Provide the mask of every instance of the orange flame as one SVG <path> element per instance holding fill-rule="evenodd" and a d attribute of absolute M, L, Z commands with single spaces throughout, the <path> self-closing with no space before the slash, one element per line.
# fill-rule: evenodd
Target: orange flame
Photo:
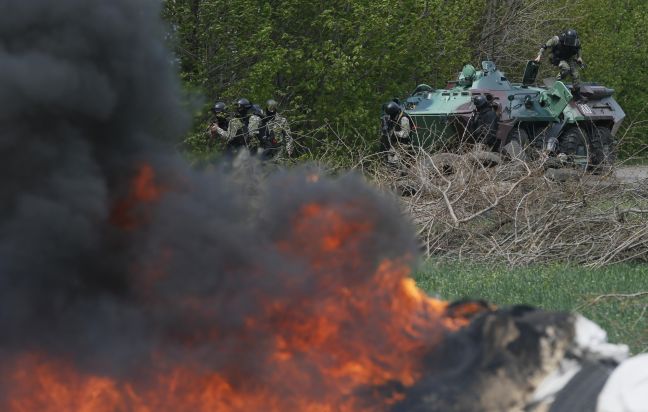
<path fill-rule="evenodd" d="M 246 322 L 247 329 L 272 337 L 270 355 L 260 359 L 259 368 L 265 372 L 253 377 L 193 365 L 178 365 L 161 368 L 154 367 L 140 378 L 118 378 L 84 373 L 65 362 L 28 354 L 14 362 L 7 390 L 8 412 L 262 412 L 298 411 L 313 412 L 349 412 L 386 410 L 404 397 L 404 389 L 413 385 L 422 375 L 423 358 L 447 333 L 467 324 L 471 316 L 483 309 L 469 305 L 450 312 L 448 303 L 429 297 L 414 285 L 406 259 L 383 259 L 376 265 L 363 259 L 360 249 L 371 239 L 374 222 L 356 218 L 363 215 L 361 205 L 324 205 L 311 203 L 302 207 L 296 215 L 289 232 L 276 246 L 280 254 L 307 262 L 317 281 L 312 295 L 266 299 L 265 310 L 248 318 Z M 157 200 L 162 192 L 154 183 L 151 166 L 144 166 L 133 182 L 129 201 L 148 202 Z M 218 333 L 207 333 L 205 338 L 217 348 L 221 337 Z M 349 280 L 341 278 L 349 271 L 366 272 Z M 154 273 L 144 277 L 149 282 L 156 282 L 159 268 L 155 268 Z M 120 220 L 120 227 L 132 228 L 132 220 Z M 166 259 L 172 259 L 172 251 L 165 251 Z"/>
<path fill-rule="evenodd" d="M 162 188 L 156 185 L 155 180 L 155 172 L 151 165 L 145 163 L 140 166 L 136 175 L 130 183 L 130 188 L 128 196 L 116 202 L 111 212 L 110 220 L 112 224 L 125 230 L 133 230 L 140 226 L 143 221 L 147 219 L 141 216 L 141 213 L 136 210 L 139 205 L 152 203 L 159 200 L 163 192 Z"/>

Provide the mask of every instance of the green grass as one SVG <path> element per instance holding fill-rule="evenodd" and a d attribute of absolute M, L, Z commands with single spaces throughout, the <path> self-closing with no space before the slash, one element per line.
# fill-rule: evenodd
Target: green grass
<path fill-rule="evenodd" d="M 624 166 L 644 166 L 648 165 L 648 157 L 645 153 L 643 156 L 638 157 L 634 157 L 627 159 L 621 159 L 620 158 L 619 163 Z"/>
<path fill-rule="evenodd" d="M 447 263 L 429 262 L 424 264 L 414 276 L 419 286 L 429 293 L 450 300 L 465 298 L 479 298 L 499 305 L 528 304 L 548 310 L 576 311 L 602 326 L 608 332 L 609 341 L 628 344 L 634 354 L 648 351 L 648 265 L 614 265 L 597 269 L 558 265 L 552 266 L 533 266 L 525 268 L 512 268 L 461 263 Z M 608 294 L 630 294 L 638 292 L 647 292 L 639 297 L 599 297 Z"/>

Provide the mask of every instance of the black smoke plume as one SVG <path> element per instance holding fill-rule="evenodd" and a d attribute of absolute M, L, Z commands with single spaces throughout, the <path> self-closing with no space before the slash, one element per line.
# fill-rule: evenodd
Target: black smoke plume
<path fill-rule="evenodd" d="M 262 181 L 252 172 L 229 176 L 218 166 L 207 172 L 194 171 L 170 149 L 187 128 L 187 116 L 180 108 L 180 89 L 163 41 L 165 29 L 160 21 L 158 0 L 3 0 L 0 4 L 0 192 L 0 410 L 37 410 L 30 406 L 16 408 L 11 389 L 18 359 L 29 355 L 31 366 L 54 359 L 85 373 L 145 383 L 147 376 L 183 365 L 225 376 L 234 388 L 263 388 L 277 363 L 271 361 L 285 322 L 298 326 L 320 316 L 324 306 L 344 291 L 353 316 L 335 327 L 340 340 L 331 343 L 355 356 L 393 354 L 407 358 L 407 351 L 390 345 L 386 328 L 401 331 L 399 322 L 388 323 L 394 289 L 354 296 L 356 290 L 373 292 L 376 269 L 386 261 L 413 261 L 417 251 L 411 226 L 403 219 L 395 202 L 369 188 L 356 175 L 328 179 L 309 169 L 276 173 Z M 434 390 L 457 410 L 479 410 L 448 401 L 461 398 L 456 362 L 462 370 L 486 363 L 495 368 L 501 359 L 510 359 L 511 338 L 493 350 L 479 347 L 484 329 L 497 336 L 486 319 L 463 337 L 449 340 L 443 353 L 430 353 L 425 366 L 438 371 L 409 389 L 408 398 L 394 405 L 395 410 L 436 410 L 429 403 Z M 266 388 L 281 399 L 304 395 L 322 403 L 324 379 L 303 353 L 293 353 L 294 368 L 301 379 Z M 343 223 L 335 227 L 323 220 L 314 235 L 294 233 L 300 222 L 312 225 L 307 212 L 320 208 Z M 382 391 L 367 387 L 367 399 L 378 399 L 377 409 L 389 409 L 381 400 L 406 391 L 398 381 Z M 372 346 L 368 349 L 347 346 L 360 336 Z M 326 240 L 316 234 L 338 229 L 342 237 Z M 326 361 L 335 365 L 338 354 L 322 353 Z M 324 259 L 318 253 L 322 245 L 331 251 Z M 430 318 L 430 331 L 434 331 L 438 319 Z M 360 311 L 357 302 L 368 300 Z M 136 410 L 124 405 L 119 411 Z M 471 386 L 481 387 L 483 379 Z"/>
<path fill-rule="evenodd" d="M 187 125 L 185 113 L 180 110 L 179 88 L 164 41 L 164 27 L 159 20 L 159 2 L 150 0 L 4 0 L 0 6 L 0 158 L 2 162 L 0 220 L 0 362 L 6 369 L 14 358 L 24 353 L 64 360 L 87 372 L 120 377 L 151 368 L 155 356 L 170 364 L 191 362 L 216 370 L 233 370 L 244 379 L 263 372 L 261 359 L 272 349 L 271 335 L 261 327 L 253 340 L 244 329 L 245 320 L 259 311 L 263 296 L 307 314 L 319 309 L 292 298 L 330 293 L 312 273 L 310 250 L 283 252 L 275 247 L 288 235 L 287 227 L 303 205 L 315 202 L 335 208 L 349 220 L 369 221 L 374 228 L 370 236 L 360 233 L 360 260 L 336 265 L 326 278 L 329 287 L 346 282 L 351 287 L 366 282 L 382 259 L 415 255 L 414 240 L 394 203 L 366 187 L 359 178 L 350 176 L 331 180 L 308 181 L 309 170 L 279 173 L 265 181 L 263 191 L 251 194 L 217 168 L 207 173 L 194 172 L 168 148 L 181 137 Z M 135 221 L 120 225 L 114 211 L 131 195 L 132 180 L 144 166 L 153 171 L 152 182 L 162 193 L 152 202 L 127 206 Z M 348 333 L 372 332 L 369 324 L 355 327 Z M 216 348 L 211 331 L 219 334 Z"/>
<path fill-rule="evenodd" d="M 83 353 L 100 350 L 117 336 L 138 327 L 131 319 L 143 316 L 134 307 L 116 305 L 115 298 L 128 300 L 130 245 L 107 225 L 115 198 L 123 194 L 125 180 L 134 173 L 136 165 L 148 158 L 159 159 L 163 142 L 178 138 L 185 125 L 184 114 L 178 110 L 178 88 L 169 65 L 169 56 L 162 42 L 163 27 L 157 18 L 158 8 L 155 1 L 132 1 L 38 0 L 30 1 L 6 0 L 0 7 L 0 121 L 2 125 L 0 155 L 2 160 L 0 222 L 0 347 L 10 353 L 18 349 L 48 350 Z"/>

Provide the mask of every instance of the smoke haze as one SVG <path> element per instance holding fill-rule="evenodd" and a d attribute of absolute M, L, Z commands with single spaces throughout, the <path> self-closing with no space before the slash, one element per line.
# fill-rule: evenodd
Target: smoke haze
<path fill-rule="evenodd" d="M 104 0 L 5 0 L 0 7 L 0 156 L 2 160 L 0 222 L 0 355 L 6 380 L 15 359 L 23 355 L 62 360 L 85 372 L 120 377 L 183 364 L 218 371 L 232 380 L 263 380 L 265 360 L 275 348 L 279 320 L 259 315 L 263 306 L 280 307 L 297 322 L 321 311 L 321 302 L 329 300 L 340 287 L 366 287 L 384 259 L 414 259 L 415 245 L 410 226 L 401 219 L 396 204 L 371 190 L 358 177 L 346 176 L 333 181 L 313 178 L 317 171 L 304 169 L 276 174 L 263 183 L 264 191 L 250 193 L 219 169 L 199 174 L 165 148 L 182 136 L 188 118 L 179 108 L 179 89 L 164 42 L 158 1 Z M 289 230 L 306 206 L 315 204 L 356 229 L 343 235 L 339 253 L 335 241 L 328 262 L 318 263 L 319 239 Z M 381 327 L 368 319 L 380 320 L 381 308 L 377 302 L 364 325 L 351 322 L 341 332 L 347 336 L 363 334 L 374 336 L 381 351 Z M 325 221 L 311 223 L 326 232 Z M 251 318 L 260 326 L 249 330 Z M 242 174 L 247 181 L 258 177 Z"/>

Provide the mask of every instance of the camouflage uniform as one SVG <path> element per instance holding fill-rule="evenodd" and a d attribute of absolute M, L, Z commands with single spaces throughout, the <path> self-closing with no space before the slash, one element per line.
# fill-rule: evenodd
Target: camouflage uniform
<path fill-rule="evenodd" d="M 390 131 L 388 140 L 389 146 L 387 156 L 387 161 L 390 163 L 397 163 L 402 160 L 405 149 L 403 145 L 409 143 L 411 127 L 410 126 L 410 120 L 402 111 L 394 122 L 393 120 L 394 126 Z"/>
<path fill-rule="evenodd" d="M 211 146 L 216 143 L 222 143 L 222 139 L 217 138 L 219 137 L 218 132 L 215 126 L 217 126 L 222 129 L 226 129 L 228 126 L 228 122 L 227 107 L 225 103 L 221 101 L 214 103 L 214 106 L 210 110 L 212 117 L 206 132 L 208 136 L 208 145 Z"/>
<path fill-rule="evenodd" d="M 476 110 L 468 126 L 469 129 L 477 142 L 487 145 L 491 150 L 496 151 L 499 149 L 499 141 L 497 137 L 498 126 L 499 127 L 497 115 L 491 104 L 488 104 L 483 107 Z"/>
<path fill-rule="evenodd" d="M 572 75 L 572 82 L 574 89 L 578 90 L 580 87 L 580 80 L 579 63 L 581 60 L 581 54 L 580 43 L 572 53 L 568 52 L 561 55 L 562 45 L 559 36 L 552 36 L 541 49 L 538 57 L 542 57 L 546 48 L 550 48 L 552 51 L 552 64 L 557 65 L 560 71 L 557 77 L 557 80 L 564 80 L 568 75 Z"/>
<path fill-rule="evenodd" d="M 211 121 L 207 130 L 207 133 L 209 137 L 209 142 L 208 140 L 209 145 L 214 144 L 219 136 L 218 129 L 225 130 L 228 126 L 228 120 L 224 117 L 219 116 L 215 116 Z"/>
<path fill-rule="evenodd" d="M 258 146 L 259 131 L 261 123 L 261 118 L 255 114 L 251 114 L 248 119 L 237 117 L 231 119 L 226 130 L 213 123 L 210 128 L 225 140 L 226 144 L 226 151 L 231 152 L 237 151 L 243 147 L 247 147 L 253 154 Z"/>
<path fill-rule="evenodd" d="M 256 154 L 261 146 L 260 138 L 260 134 L 262 123 L 262 118 L 257 114 L 254 113 L 249 116 L 248 121 L 246 141 L 249 150 L 252 155 Z"/>
<path fill-rule="evenodd" d="M 264 117 L 263 126 L 265 130 L 264 137 L 262 140 L 262 146 L 264 150 L 262 155 L 265 160 L 270 159 L 280 154 L 285 150 L 289 157 L 293 151 L 293 140 L 287 119 L 277 113 Z"/>
<path fill-rule="evenodd" d="M 220 127 L 217 123 L 213 123 L 210 127 L 210 131 L 211 131 L 221 137 L 225 142 L 226 152 L 233 153 L 246 145 L 246 139 L 244 129 L 244 119 L 238 117 L 234 117 L 229 122 L 226 130 Z"/>
<path fill-rule="evenodd" d="M 410 119 L 401 112 L 398 119 L 395 121 L 396 125 L 392 130 L 392 135 L 394 139 L 400 142 L 409 141 L 410 133 L 411 130 L 410 125 Z"/>

